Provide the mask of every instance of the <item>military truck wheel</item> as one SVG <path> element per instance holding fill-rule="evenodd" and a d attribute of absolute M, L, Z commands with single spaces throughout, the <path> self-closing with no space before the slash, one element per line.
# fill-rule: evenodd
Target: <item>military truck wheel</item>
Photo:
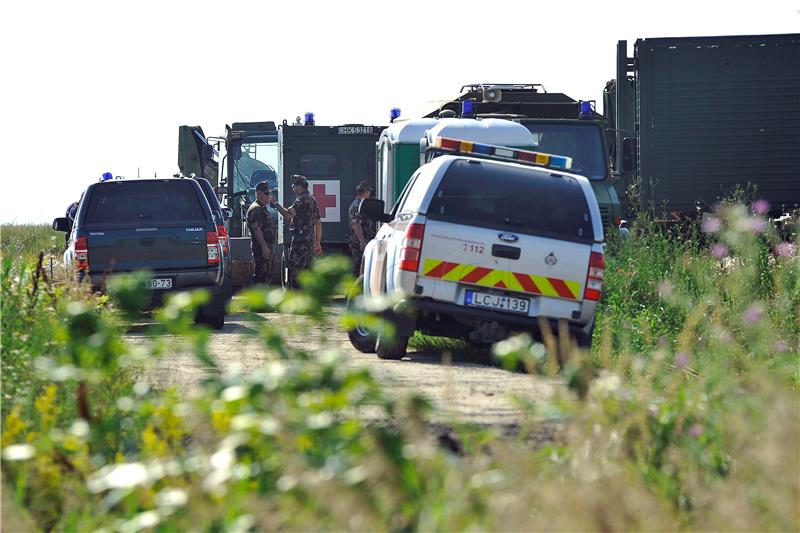
<path fill-rule="evenodd" d="M 406 354 L 409 337 L 400 335 L 396 335 L 390 338 L 379 334 L 376 345 L 376 352 L 379 358 L 390 360 L 398 360 L 403 358 Z"/>
<path fill-rule="evenodd" d="M 375 335 L 362 326 L 358 326 L 348 331 L 348 337 L 353 347 L 363 353 L 375 353 L 377 340 Z M 359 290 L 352 294 L 348 295 L 346 310 L 351 311 L 356 308 L 356 300 L 357 296 L 361 291 Z M 363 286 L 363 276 L 360 276 L 356 282 L 355 286 L 359 288 Z"/>

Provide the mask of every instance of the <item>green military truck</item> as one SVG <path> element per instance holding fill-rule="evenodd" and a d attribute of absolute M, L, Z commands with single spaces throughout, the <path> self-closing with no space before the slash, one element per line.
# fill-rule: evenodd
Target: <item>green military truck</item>
<path fill-rule="evenodd" d="M 628 56 L 628 41 L 618 41 L 616 77 L 605 85 L 605 108 L 615 135 L 613 155 L 615 167 L 624 176 L 626 188 L 637 193 L 629 200 L 634 211 L 646 210 L 659 222 L 678 222 L 700 216 L 721 199 L 743 192 L 749 200 L 761 199 L 769 201 L 772 216 L 776 218 L 800 208 L 800 34 L 704 37 L 656 38 L 638 39 L 633 46 L 633 56 Z"/>
<path fill-rule="evenodd" d="M 532 145 L 525 148 L 536 151 L 572 157 L 573 166 L 570 171 L 585 176 L 591 183 L 600 208 L 602 221 L 607 234 L 619 226 L 621 217 L 620 202 L 615 185 L 620 181 L 617 174 L 612 173 L 609 156 L 609 142 L 606 130 L 608 121 L 595 111 L 590 101 L 577 101 L 562 93 L 548 93 L 541 84 L 500 84 L 478 83 L 463 86 L 458 97 L 440 102 L 436 109 L 432 109 L 424 115 L 425 119 L 459 113 L 465 102 L 471 102 L 472 114 L 482 120 L 496 118 L 511 120 L 524 125 L 533 135 Z"/>
<path fill-rule="evenodd" d="M 179 130 L 179 168 L 184 175 L 201 172 L 207 178 L 216 168 L 217 176 L 212 180 L 229 217 L 226 222 L 231 248 L 234 287 L 249 283 L 253 265 L 245 217 L 248 206 L 255 200 L 255 186 L 262 181 L 269 182 L 282 205 L 288 206 L 294 199 L 291 189 L 291 175 L 302 174 L 308 178 L 310 191 L 317 199 L 322 219 L 322 244 L 325 252 L 346 252 L 349 240 L 348 207 L 354 198 L 356 184 L 364 179 L 375 186 L 375 144 L 384 127 L 353 124 L 334 126 L 316 126 L 312 114 L 308 113 L 302 123 L 277 125 L 273 122 L 237 122 L 227 126 L 223 137 L 206 137 L 199 126 L 181 126 Z M 288 243 L 288 225 L 273 211 L 279 223 L 276 252 L 273 257 L 273 281 L 279 281 L 282 270 L 280 262 L 284 243 Z"/>

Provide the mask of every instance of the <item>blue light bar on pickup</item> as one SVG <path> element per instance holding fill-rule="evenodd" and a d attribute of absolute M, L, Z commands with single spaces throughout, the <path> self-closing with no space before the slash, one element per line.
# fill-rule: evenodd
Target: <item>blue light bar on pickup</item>
<path fill-rule="evenodd" d="M 493 157 L 518 162 L 531 163 L 541 166 L 567 170 L 572 168 L 572 158 L 558 155 L 484 144 L 443 137 L 436 137 L 434 141 L 434 147 L 440 150 L 467 155 L 472 154 Z"/>

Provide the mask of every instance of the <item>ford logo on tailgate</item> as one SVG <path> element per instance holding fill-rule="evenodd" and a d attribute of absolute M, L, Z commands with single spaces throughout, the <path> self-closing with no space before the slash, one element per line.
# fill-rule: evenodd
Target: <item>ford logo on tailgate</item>
<path fill-rule="evenodd" d="M 506 242 L 517 242 L 519 238 L 515 235 L 510 233 L 500 233 L 498 236 L 499 239 Z"/>

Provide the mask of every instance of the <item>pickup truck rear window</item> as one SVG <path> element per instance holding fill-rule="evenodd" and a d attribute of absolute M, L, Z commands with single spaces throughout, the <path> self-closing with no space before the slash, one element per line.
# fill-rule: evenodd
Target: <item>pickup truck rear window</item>
<path fill-rule="evenodd" d="M 558 174 L 483 161 L 469 161 L 459 159 L 450 165 L 432 199 L 427 214 L 429 218 L 443 221 L 580 242 L 593 242 L 594 236 L 589 208 L 583 191 L 575 178 Z"/>
<path fill-rule="evenodd" d="M 92 190 L 85 221 L 87 227 L 94 227 L 121 224 L 154 224 L 190 222 L 204 224 L 206 219 L 206 215 L 192 181 L 175 180 L 162 182 L 144 181 L 117 182 L 99 185 Z"/>

